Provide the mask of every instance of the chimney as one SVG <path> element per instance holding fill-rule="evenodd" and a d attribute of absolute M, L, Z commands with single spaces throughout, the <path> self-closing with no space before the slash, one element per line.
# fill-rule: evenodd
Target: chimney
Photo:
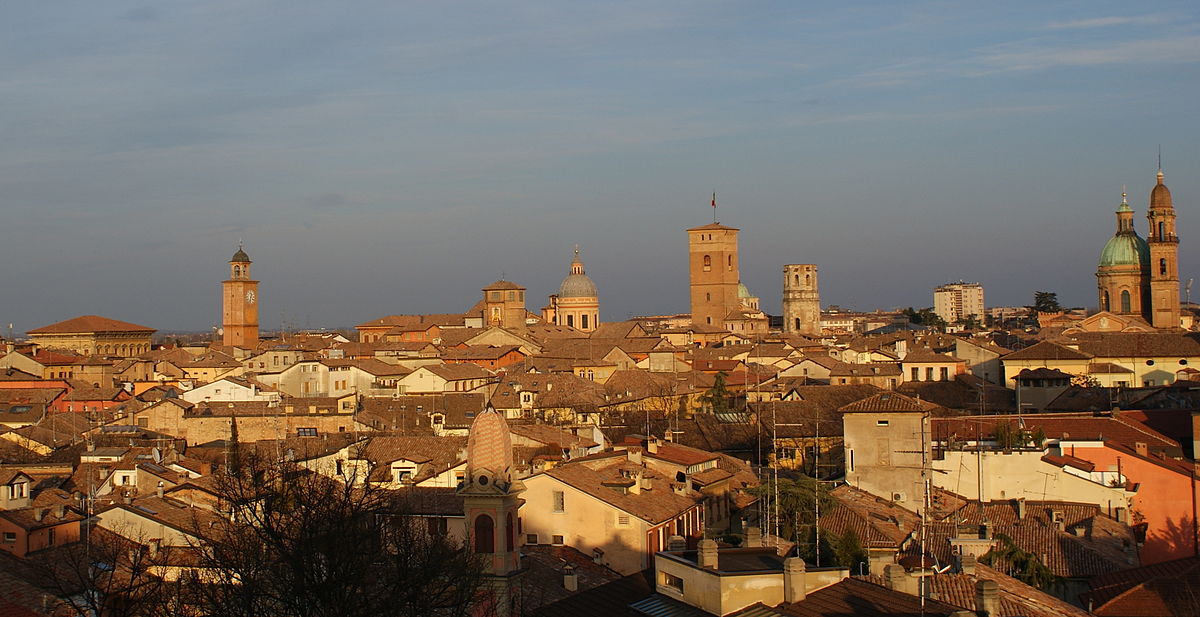
<path fill-rule="evenodd" d="M 763 546 L 761 528 L 754 526 L 746 527 L 746 542 L 745 546 L 750 547 L 759 547 Z"/>
<path fill-rule="evenodd" d="M 653 480 L 649 476 L 643 475 L 639 479 L 641 491 L 649 491 L 653 489 Z"/>
<path fill-rule="evenodd" d="M 672 552 L 677 552 L 686 550 L 686 541 L 684 537 L 680 535 L 672 535 L 668 540 L 668 550 Z"/>
<path fill-rule="evenodd" d="M 806 598 L 805 575 L 805 562 L 800 557 L 788 557 L 784 562 L 783 580 L 784 598 L 784 603 L 794 603 L 802 601 Z"/>
<path fill-rule="evenodd" d="M 95 449 L 95 443 L 92 441 L 90 439 L 87 443 L 87 447 L 86 448 L 88 452 L 93 452 Z"/>
<path fill-rule="evenodd" d="M 157 485 L 156 490 L 156 496 L 161 499 L 164 495 L 164 483 L 160 481 Z"/>
<path fill-rule="evenodd" d="M 895 591 L 905 592 L 905 581 L 907 574 L 903 566 L 893 563 L 887 564 L 884 568 L 884 577 L 886 587 Z"/>
<path fill-rule="evenodd" d="M 698 548 L 698 564 L 701 568 L 714 570 L 718 569 L 718 551 L 716 542 L 711 539 L 705 539 L 700 541 Z"/>
<path fill-rule="evenodd" d="M 41 508 L 36 508 L 34 512 L 34 517 L 35 521 L 40 522 L 44 519 L 48 511 L 48 510 Z"/>
<path fill-rule="evenodd" d="M 1024 498 L 1019 498 L 1021 499 L 1016 500 L 1017 512 L 1017 516 L 1018 520 L 1022 520 L 1026 518 L 1026 502 Z"/>
<path fill-rule="evenodd" d="M 65 505 L 59 505 L 55 507 L 55 514 L 56 518 L 60 519 L 65 519 L 67 510 Z"/>
<path fill-rule="evenodd" d="M 577 576 L 575 573 L 575 569 L 571 564 L 566 564 L 563 569 L 563 586 L 567 591 L 574 592 L 578 590 L 578 581 Z"/>
<path fill-rule="evenodd" d="M 958 557 L 960 574 L 971 576 L 976 574 L 977 559 L 975 555 L 969 553 Z"/>
<path fill-rule="evenodd" d="M 976 613 L 981 617 L 999 617 L 999 597 L 998 584 L 992 580 L 978 580 L 975 586 L 975 593 Z"/>
<path fill-rule="evenodd" d="M 641 465 L 643 461 L 642 458 L 642 452 L 640 448 L 630 448 L 626 450 L 626 457 L 629 462 L 634 464 Z"/>
<path fill-rule="evenodd" d="M 157 557 L 161 548 L 161 539 L 155 538 L 148 540 L 149 552 L 152 557 Z"/>
<path fill-rule="evenodd" d="M 646 439 L 646 451 L 650 454 L 657 454 L 659 445 L 657 437 L 651 436 Z"/>
<path fill-rule="evenodd" d="M 133 498 L 129 495 L 128 494 L 123 497 L 123 503 L 128 504 L 132 504 Z"/>
<path fill-rule="evenodd" d="M 1144 457 L 1148 456 L 1148 447 L 1147 443 L 1143 442 L 1134 442 L 1134 449 L 1137 454 Z"/>
<path fill-rule="evenodd" d="M 671 443 L 674 439 L 674 435 L 672 430 L 669 427 L 664 433 L 664 441 Z"/>

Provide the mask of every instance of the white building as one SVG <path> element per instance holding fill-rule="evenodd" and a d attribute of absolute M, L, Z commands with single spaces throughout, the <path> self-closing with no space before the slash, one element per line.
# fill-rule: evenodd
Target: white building
<path fill-rule="evenodd" d="M 952 323 L 964 320 L 971 316 L 982 322 L 985 314 L 984 293 L 982 285 L 978 283 L 968 283 L 960 282 L 947 284 L 936 287 L 934 291 L 934 312 L 948 323 Z"/>

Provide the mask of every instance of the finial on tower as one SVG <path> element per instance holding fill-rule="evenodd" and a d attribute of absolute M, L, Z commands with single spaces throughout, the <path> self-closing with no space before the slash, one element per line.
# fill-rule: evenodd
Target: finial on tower
<path fill-rule="evenodd" d="M 1127 188 L 1125 184 L 1123 184 L 1122 189 L 1122 204 L 1127 204 L 1127 191 L 1126 193 Z"/>
<path fill-rule="evenodd" d="M 576 259 L 578 259 L 580 254 L 580 249 L 578 244 L 574 244 L 574 255 Z"/>

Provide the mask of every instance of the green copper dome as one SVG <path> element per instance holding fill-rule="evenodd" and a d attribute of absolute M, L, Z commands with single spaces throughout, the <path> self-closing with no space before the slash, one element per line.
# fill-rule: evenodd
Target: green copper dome
<path fill-rule="evenodd" d="M 1148 267 L 1150 263 L 1149 247 L 1146 241 L 1133 232 L 1121 232 L 1109 239 L 1102 251 L 1099 262 L 1099 266 L 1128 266 L 1139 265 Z"/>

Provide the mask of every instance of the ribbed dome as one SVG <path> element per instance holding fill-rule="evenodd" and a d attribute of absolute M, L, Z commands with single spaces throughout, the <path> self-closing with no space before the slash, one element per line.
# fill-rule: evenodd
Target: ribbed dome
<path fill-rule="evenodd" d="M 738 288 L 738 298 L 750 298 L 752 297 L 748 289 L 744 284 L 739 281 Z"/>
<path fill-rule="evenodd" d="M 579 256 L 579 250 L 577 246 L 571 266 L 571 272 L 561 283 L 558 294 L 558 298 L 594 298 L 599 297 L 594 283 L 585 273 L 582 261 Z"/>
<path fill-rule="evenodd" d="M 1149 266 L 1150 261 L 1149 248 L 1148 244 L 1134 232 L 1117 233 L 1107 242 L 1102 251 L 1099 262 L 1099 266 Z"/>
<path fill-rule="evenodd" d="M 250 259 L 241 246 L 233 256 L 230 261 L 237 263 L 251 263 Z"/>
<path fill-rule="evenodd" d="M 1163 182 L 1163 173 L 1159 171 L 1157 177 L 1157 184 L 1152 190 L 1150 196 L 1150 209 L 1169 209 L 1173 208 L 1172 199 L 1170 192 Z"/>

